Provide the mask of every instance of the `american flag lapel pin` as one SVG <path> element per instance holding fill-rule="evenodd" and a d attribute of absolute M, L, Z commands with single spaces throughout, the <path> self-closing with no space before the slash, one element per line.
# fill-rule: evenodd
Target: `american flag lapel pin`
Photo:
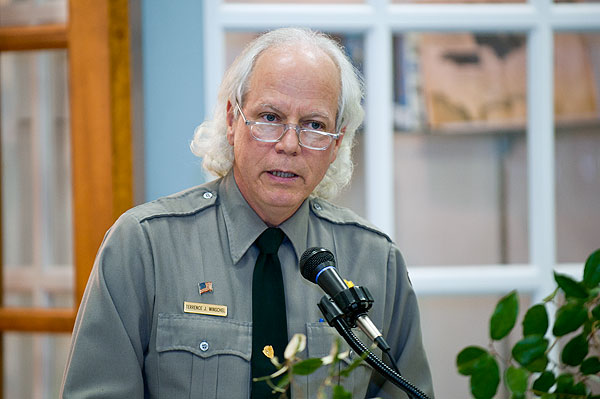
<path fill-rule="evenodd" d="M 208 292 L 212 292 L 213 290 L 213 283 L 209 281 L 210 282 L 202 282 L 198 283 L 198 288 L 200 296 L 201 295 Z"/>

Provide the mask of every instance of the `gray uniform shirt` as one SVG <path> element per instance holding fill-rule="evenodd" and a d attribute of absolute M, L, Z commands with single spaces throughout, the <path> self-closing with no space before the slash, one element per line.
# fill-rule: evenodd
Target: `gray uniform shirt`
<path fill-rule="evenodd" d="M 123 214 L 107 233 L 98 254 L 78 313 L 62 389 L 65 398 L 249 398 L 251 385 L 252 303 L 252 274 L 258 251 L 253 242 L 267 227 L 247 204 L 230 174 L 224 178 L 134 208 Z M 307 248 L 315 246 L 327 248 L 333 252 L 341 276 L 369 289 L 375 300 L 369 316 L 387 339 L 404 377 L 433 398 L 431 377 L 422 343 L 417 303 L 400 251 L 389 238 L 350 211 L 320 199 L 308 198 L 292 217 L 279 226 L 287 235 L 278 253 L 281 262 L 285 289 L 289 337 L 298 332 L 307 335 L 307 348 L 301 357 L 322 357 L 328 354 L 337 334 L 322 318 L 316 304 L 324 294 L 318 286 L 304 279 L 299 272 L 298 261 Z M 364 364 L 342 383 L 357 398 L 377 396 L 388 398 L 406 398 L 405 394 Z M 294 378 L 293 398 L 314 398 L 326 373 L 325 369 L 306 377 L 298 376 Z M 203 313 L 210 309 L 226 316 L 184 312 L 184 302 L 219 306 L 191 305 Z M 200 294 L 198 284 L 211 282 L 212 290 Z M 360 331 L 356 333 L 368 347 L 370 343 Z"/>

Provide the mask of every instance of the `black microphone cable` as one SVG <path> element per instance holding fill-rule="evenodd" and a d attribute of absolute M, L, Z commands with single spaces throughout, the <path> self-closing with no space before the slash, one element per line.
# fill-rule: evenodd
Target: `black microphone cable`
<path fill-rule="evenodd" d="M 430 399 L 426 394 L 407 380 L 402 377 L 398 372 L 394 370 L 384 363 L 366 347 L 348 326 L 342 318 L 336 318 L 332 321 L 338 333 L 343 336 L 354 351 L 361 356 L 367 354 L 365 361 L 377 370 L 388 377 L 389 380 L 402 389 L 410 396 L 415 399 Z"/>
<path fill-rule="evenodd" d="M 328 294 L 323 297 L 318 305 L 329 324 L 334 327 L 347 342 L 354 351 L 362 356 L 366 354 L 365 361 L 386 378 L 404 391 L 413 399 L 429 399 L 427 395 L 414 385 L 402 377 L 388 344 L 372 322 L 366 313 L 371 307 L 373 299 L 366 287 L 354 286 L 349 288 L 337 272 L 334 256 L 330 251 L 324 248 L 313 247 L 306 250 L 300 260 L 300 269 L 303 276 L 308 280 L 318 285 Z M 350 328 L 358 325 L 380 348 L 387 356 L 392 367 L 388 366 L 367 348 L 354 333 Z"/>

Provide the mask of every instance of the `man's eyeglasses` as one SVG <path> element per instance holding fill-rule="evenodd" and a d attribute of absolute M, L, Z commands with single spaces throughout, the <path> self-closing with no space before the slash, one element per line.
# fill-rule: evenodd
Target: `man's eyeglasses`
<path fill-rule="evenodd" d="M 245 116 L 237 101 L 236 106 L 243 118 L 246 125 L 250 127 L 250 132 L 253 138 L 258 141 L 272 143 L 279 142 L 289 128 L 295 130 L 299 141 L 300 146 L 310 149 L 323 151 L 329 147 L 333 140 L 340 137 L 340 133 L 331 133 L 319 130 L 309 129 L 293 124 L 289 124 L 249 121 Z"/>

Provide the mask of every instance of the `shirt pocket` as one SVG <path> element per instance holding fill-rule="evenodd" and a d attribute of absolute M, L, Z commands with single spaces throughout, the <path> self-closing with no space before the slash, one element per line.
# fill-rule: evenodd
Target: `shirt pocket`
<path fill-rule="evenodd" d="M 160 397 L 242 398 L 249 397 L 250 387 L 251 331 L 251 324 L 226 320 L 218 320 L 212 317 L 170 314 L 158 314 L 156 349 L 159 359 L 159 387 Z"/>
<path fill-rule="evenodd" d="M 308 357 L 323 357 L 329 355 L 333 344 L 337 338 L 340 343 L 340 353 L 350 349 L 348 345 L 335 329 L 324 323 L 307 323 L 307 343 Z M 373 371 L 370 365 L 363 361 L 358 367 L 351 372 L 350 376 L 343 379 L 340 383 L 347 391 L 352 392 L 353 397 L 360 398 L 365 396 L 370 378 Z M 307 382 L 309 395 L 307 397 L 312 398 L 316 397 L 319 387 L 327 376 L 328 372 L 328 366 L 324 366 L 312 375 Z M 351 351 L 351 357 L 342 360 L 338 365 L 338 372 L 349 365 L 358 355 Z M 353 329 L 354 334 L 368 347 L 370 347 L 370 342 L 365 334 L 361 331 Z M 379 356 L 381 355 L 375 349 L 374 353 Z M 330 396 L 328 389 L 326 393 Z"/>

